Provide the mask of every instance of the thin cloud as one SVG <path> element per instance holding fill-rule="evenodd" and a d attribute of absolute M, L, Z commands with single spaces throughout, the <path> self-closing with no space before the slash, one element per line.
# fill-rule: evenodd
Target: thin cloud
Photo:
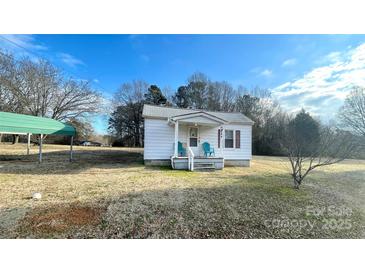
<path fill-rule="evenodd" d="M 58 56 L 61 61 L 67 65 L 73 68 L 74 68 L 79 65 L 85 65 L 85 64 L 82 60 L 78 59 L 75 57 L 67 53 L 59 53 Z"/>
<path fill-rule="evenodd" d="M 282 67 L 287 67 L 295 65 L 297 62 L 298 61 L 294 58 L 289 59 L 285 60 L 282 64 Z"/>
<path fill-rule="evenodd" d="M 260 67 L 256 67 L 252 69 L 251 68 L 250 72 L 256 74 L 256 76 L 265 77 L 269 78 L 270 77 L 273 75 L 273 71 L 269 69 L 264 69 Z"/>
<path fill-rule="evenodd" d="M 353 49 L 348 49 L 343 52 L 333 52 L 323 57 L 328 64 L 313 69 L 300 78 L 283 84 L 273 89 L 272 94 L 289 110 L 294 111 L 303 107 L 327 120 L 334 117 L 339 108 L 353 86 L 365 86 L 365 43 Z"/>
<path fill-rule="evenodd" d="M 267 77 L 271 77 L 273 74 L 272 70 L 266 69 L 265 69 L 261 71 L 260 74 L 262 76 Z"/>
<path fill-rule="evenodd" d="M 36 53 L 39 51 L 44 51 L 48 50 L 48 48 L 36 40 L 35 36 L 31 35 L 15 35 L 8 34 L 4 35 L 0 35 L 0 47 L 1 49 L 9 52 L 17 56 L 28 56 L 34 58 L 36 57 Z"/>
<path fill-rule="evenodd" d="M 332 52 L 325 57 L 328 61 L 332 62 L 336 62 L 341 60 L 341 54 L 342 56 L 341 52 L 335 51 L 337 52 Z"/>
<path fill-rule="evenodd" d="M 317 60 L 316 60 L 315 64 L 319 66 L 327 65 L 336 62 L 341 61 L 341 59 L 347 54 L 342 52 L 336 51 L 328 54 Z M 349 47 L 348 50 L 350 49 Z"/>

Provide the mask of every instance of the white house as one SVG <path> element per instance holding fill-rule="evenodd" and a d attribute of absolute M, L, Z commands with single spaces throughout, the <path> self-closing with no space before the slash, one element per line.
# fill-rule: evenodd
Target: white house
<path fill-rule="evenodd" d="M 249 166 L 252 156 L 252 129 L 253 121 L 240 113 L 228 112 L 217 112 L 169 107 L 155 106 L 145 104 L 143 109 L 144 125 L 144 160 L 146 165 L 170 165 L 176 169 L 188 169 L 190 170 L 208 168 L 215 169 L 221 169 L 225 166 Z"/>

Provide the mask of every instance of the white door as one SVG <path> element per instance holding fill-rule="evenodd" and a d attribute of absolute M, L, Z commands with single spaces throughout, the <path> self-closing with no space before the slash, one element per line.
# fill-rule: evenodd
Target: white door
<path fill-rule="evenodd" d="M 189 127 L 188 130 L 188 144 L 191 148 L 195 156 L 199 156 L 199 131 L 198 127 Z"/>

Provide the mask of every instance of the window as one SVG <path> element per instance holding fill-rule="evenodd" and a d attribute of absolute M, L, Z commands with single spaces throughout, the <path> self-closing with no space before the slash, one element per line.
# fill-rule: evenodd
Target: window
<path fill-rule="evenodd" d="M 198 128 L 190 128 L 189 131 L 189 146 L 192 147 L 197 147 L 198 145 Z"/>
<path fill-rule="evenodd" d="M 225 130 L 225 148 L 233 148 L 233 130 Z"/>

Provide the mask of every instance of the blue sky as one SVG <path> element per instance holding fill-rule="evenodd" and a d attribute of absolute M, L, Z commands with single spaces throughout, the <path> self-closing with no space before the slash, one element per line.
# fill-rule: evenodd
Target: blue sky
<path fill-rule="evenodd" d="M 332 118 L 352 85 L 365 85 L 365 35 L 2 35 L 6 40 L 0 38 L 0 47 L 16 54 L 47 58 L 73 77 L 92 81 L 95 88 L 100 90 L 107 98 L 118 89 L 121 83 L 141 79 L 164 88 L 168 87 L 173 90 L 185 83 L 188 76 L 197 71 L 205 73 L 213 80 L 225 80 L 236 86 L 241 85 L 248 87 L 258 86 L 271 89 L 274 97 L 288 110 L 295 111 L 303 107 L 316 114 L 325 120 Z M 107 127 L 107 115 L 92 119 L 97 132 L 104 133 Z"/>

